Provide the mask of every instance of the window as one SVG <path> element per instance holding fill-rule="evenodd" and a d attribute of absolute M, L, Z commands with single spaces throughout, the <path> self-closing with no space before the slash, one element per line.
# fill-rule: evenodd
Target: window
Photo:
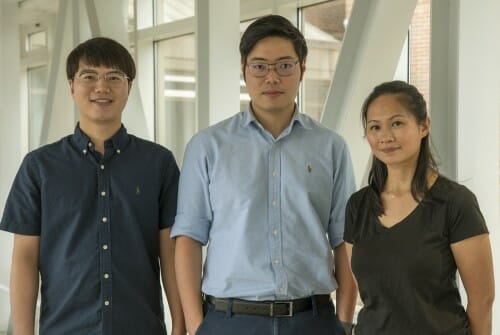
<path fill-rule="evenodd" d="M 173 153 L 178 163 L 181 164 L 185 146 L 196 130 L 196 108 L 195 97 L 196 87 L 195 70 L 196 66 L 195 55 L 195 36 L 191 34 L 157 42 L 156 101 L 156 138 L 157 142 L 169 148 Z"/>
<path fill-rule="evenodd" d="M 194 0 L 156 0 L 156 24 L 167 23 L 194 16 L 195 8 Z"/>
<path fill-rule="evenodd" d="M 47 35 L 45 30 L 41 30 L 43 31 L 39 31 L 27 34 L 26 41 L 26 51 L 33 51 L 37 49 L 46 48 L 47 46 Z"/>
<path fill-rule="evenodd" d="M 242 71 L 240 68 L 240 111 L 244 111 L 248 109 L 250 100 L 250 97 L 246 88 L 246 84 L 244 80 Z M 246 29 L 251 23 L 255 21 L 256 20 L 248 20 L 250 21 L 245 21 L 240 23 L 240 37 Z"/>
<path fill-rule="evenodd" d="M 430 66 L 430 10 L 431 0 L 419 0 L 415 9 L 411 24 L 409 36 L 409 46 L 410 50 L 409 55 L 409 81 L 412 85 L 416 86 L 423 95 L 427 102 L 428 106 L 430 105 L 429 94 Z"/>
<path fill-rule="evenodd" d="M 346 28 L 344 25 L 348 18 L 346 2 L 342 0 L 336 0 L 317 5 L 306 7 L 302 9 L 302 31 L 307 42 L 308 48 L 308 55 L 306 63 L 306 71 L 304 75 L 301 93 L 302 111 L 318 121 L 321 117 L 324 103 L 326 99 L 335 70 Z"/>
<path fill-rule="evenodd" d="M 47 93 L 47 66 L 41 66 L 28 69 L 28 102 L 29 142 L 28 142 L 30 150 L 37 148 L 40 144 L 41 129 L 43 124 L 43 120 Z"/>

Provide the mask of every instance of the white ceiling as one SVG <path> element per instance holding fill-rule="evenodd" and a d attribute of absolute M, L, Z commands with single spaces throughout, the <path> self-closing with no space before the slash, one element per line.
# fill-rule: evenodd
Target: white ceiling
<path fill-rule="evenodd" d="M 48 16 L 55 15 L 57 12 L 59 4 L 59 0 L 18 0 L 19 14 L 19 24 L 25 27 L 29 27 L 46 20 Z"/>

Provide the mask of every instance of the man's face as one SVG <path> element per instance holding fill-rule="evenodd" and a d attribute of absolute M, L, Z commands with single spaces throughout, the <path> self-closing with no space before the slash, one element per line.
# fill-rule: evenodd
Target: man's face
<path fill-rule="evenodd" d="M 257 43 L 250 52 L 247 57 L 247 64 L 242 69 L 245 74 L 247 89 L 251 98 L 253 111 L 258 116 L 264 113 L 274 113 L 276 114 L 293 112 L 296 98 L 301 79 L 301 72 L 305 71 L 305 64 L 298 63 L 299 60 L 291 41 L 285 38 L 272 36 L 264 38 Z M 271 66 L 265 75 L 259 74 L 256 77 L 254 70 L 259 68 L 266 67 L 266 64 L 276 64 Z M 285 70 L 291 66 L 293 67 L 291 71 Z M 282 75 L 278 74 L 280 71 Z"/>
<path fill-rule="evenodd" d="M 121 125 L 121 118 L 122 112 L 127 102 L 131 84 L 124 73 L 117 69 L 100 66 L 97 67 L 86 64 L 84 61 L 80 61 L 78 70 L 73 79 L 69 81 L 71 93 L 80 114 L 80 123 L 86 125 L 106 125 L 117 126 Z M 96 74 L 98 78 L 96 81 Z"/>

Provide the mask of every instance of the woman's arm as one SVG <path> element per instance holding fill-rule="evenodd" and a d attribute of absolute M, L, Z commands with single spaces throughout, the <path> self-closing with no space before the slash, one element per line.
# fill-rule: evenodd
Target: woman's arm
<path fill-rule="evenodd" d="M 492 335 L 492 308 L 494 297 L 494 281 L 493 266 L 490 242 L 488 234 L 482 234 L 451 244 L 451 248 L 467 295 L 467 313 L 472 331 L 472 335 Z"/>

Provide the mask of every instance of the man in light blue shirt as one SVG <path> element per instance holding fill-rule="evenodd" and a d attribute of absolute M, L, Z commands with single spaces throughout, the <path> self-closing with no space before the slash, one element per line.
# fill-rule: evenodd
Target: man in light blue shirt
<path fill-rule="evenodd" d="M 357 291 L 348 263 L 343 240 L 345 203 L 356 187 L 348 148 L 341 137 L 297 110 L 295 100 L 305 68 L 307 47 L 303 36 L 286 18 L 271 14 L 256 21 L 250 25 L 241 38 L 240 48 L 242 69 L 251 101 L 248 110 L 201 131 L 187 145 L 180 179 L 178 209 L 171 236 L 176 238 L 176 275 L 189 334 L 239 335 L 254 334 L 345 334 L 341 321 L 348 327 L 352 321 Z M 207 256 L 202 278 L 202 245 L 208 245 Z M 336 313 L 329 294 L 336 290 Z"/>

